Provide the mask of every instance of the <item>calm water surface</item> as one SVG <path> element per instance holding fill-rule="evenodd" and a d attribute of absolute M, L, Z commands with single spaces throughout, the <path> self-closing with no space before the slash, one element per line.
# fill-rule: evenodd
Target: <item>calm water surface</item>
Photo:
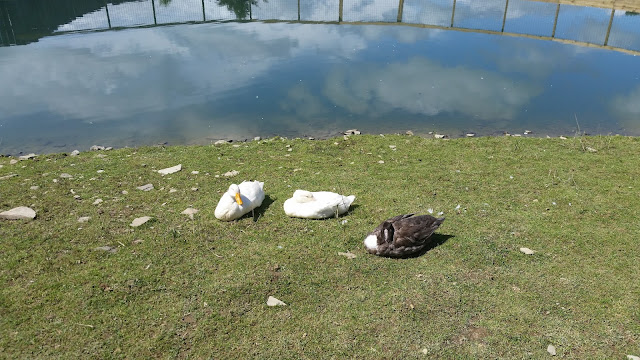
<path fill-rule="evenodd" d="M 532 131 L 538 136 L 575 133 L 577 125 L 586 133 L 640 135 L 640 57 L 632 51 L 640 47 L 640 18 L 615 10 L 616 26 L 610 29 L 609 45 L 633 50 L 628 52 L 529 38 L 487 33 L 406 26 L 411 23 L 451 26 L 451 3 L 442 1 L 422 2 L 406 0 L 402 24 L 378 25 L 241 22 L 202 23 L 61 34 L 42 37 L 25 45 L 0 48 L 0 153 L 84 150 L 94 144 L 120 147 L 154 144 L 205 144 L 220 139 L 245 139 L 257 136 L 330 136 L 354 127 L 366 133 L 413 132 L 420 135 L 432 131 L 458 136 L 470 131 L 483 135 Z M 500 31 L 504 21 L 505 32 L 550 36 L 558 5 L 512 0 L 505 19 L 504 5 L 474 9 L 473 2 L 457 1 L 456 26 Z M 572 40 L 597 43 L 607 31 L 612 10 L 574 7 L 559 10 L 555 35 Z M 372 2 L 361 2 L 361 12 L 344 10 L 343 21 L 396 21 L 398 6 L 366 8 Z M 154 22 L 146 14 L 117 6 L 143 6 L 146 2 L 131 2 L 109 7 L 111 26 L 136 26 Z M 51 33 L 95 27 L 103 22 L 103 8 L 58 25 Z M 332 2 L 320 10 L 300 8 L 302 16 L 321 21 L 337 21 Z M 268 10 L 285 19 L 297 18 L 298 5 L 290 5 L 291 12 Z M 264 8 L 252 8 L 251 18 L 259 18 Z M 190 13 L 180 12 L 187 21 Z"/>

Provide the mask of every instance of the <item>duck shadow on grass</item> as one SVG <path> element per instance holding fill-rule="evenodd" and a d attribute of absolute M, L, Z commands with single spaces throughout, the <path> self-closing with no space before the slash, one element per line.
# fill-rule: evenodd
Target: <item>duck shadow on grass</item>
<path fill-rule="evenodd" d="M 260 217 L 264 216 L 264 214 L 271 204 L 275 202 L 276 201 L 269 196 L 270 195 L 265 195 L 265 197 L 261 205 L 256 209 L 254 209 L 253 214 L 253 222 L 257 222 Z M 250 218 L 252 215 L 251 211 L 248 215 Z"/>
<path fill-rule="evenodd" d="M 432 249 L 443 244 L 450 238 L 456 237 L 454 235 L 442 234 L 432 234 L 430 244 L 421 250 L 415 253 L 403 256 L 397 258 L 406 258 L 404 259 L 420 257 Z"/>

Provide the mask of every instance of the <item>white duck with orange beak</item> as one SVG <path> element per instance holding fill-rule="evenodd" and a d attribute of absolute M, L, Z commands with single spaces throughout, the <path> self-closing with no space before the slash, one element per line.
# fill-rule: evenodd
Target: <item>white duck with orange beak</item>
<path fill-rule="evenodd" d="M 257 181 L 243 181 L 240 185 L 234 184 L 230 185 L 228 191 L 223 194 L 215 210 L 215 215 L 219 220 L 226 221 L 236 220 L 249 212 L 260 206 L 265 198 L 265 194 L 263 188 L 264 183 Z"/>

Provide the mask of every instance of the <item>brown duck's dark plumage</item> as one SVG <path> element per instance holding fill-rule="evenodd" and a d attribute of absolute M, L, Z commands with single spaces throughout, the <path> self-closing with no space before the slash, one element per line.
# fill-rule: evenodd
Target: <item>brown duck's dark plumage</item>
<path fill-rule="evenodd" d="M 412 216 L 415 214 L 405 214 L 388 219 L 381 223 L 370 235 L 374 235 L 377 239 L 377 246 L 374 248 L 367 247 L 367 251 L 375 255 L 393 257 L 402 257 L 414 254 L 426 248 L 430 243 L 429 238 L 439 227 L 446 218 L 437 218 L 427 215 Z"/>

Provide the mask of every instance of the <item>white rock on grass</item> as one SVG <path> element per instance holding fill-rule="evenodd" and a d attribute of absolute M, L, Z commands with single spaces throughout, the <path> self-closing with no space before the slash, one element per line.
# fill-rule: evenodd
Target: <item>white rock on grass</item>
<path fill-rule="evenodd" d="M 356 255 L 350 252 L 338 252 L 338 255 L 348 257 L 346 258 L 352 259 L 356 258 Z"/>
<path fill-rule="evenodd" d="M 98 145 L 94 145 L 90 147 L 90 150 L 93 151 L 98 151 L 105 150 L 105 147 L 103 146 Z"/>
<path fill-rule="evenodd" d="M 634 360 L 640 360 L 640 357 L 632 355 L 627 355 L 627 359 Z"/>
<path fill-rule="evenodd" d="M 550 355 L 555 356 L 556 354 L 556 350 L 555 346 L 554 346 L 550 344 L 549 346 L 548 344 L 547 351 Z"/>
<path fill-rule="evenodd" d="M 189 219 L 194 219 L 194 214 L 195 214 L 199 211 L 196 209 L 191 207 L 186 209 L 181 213 L 187 215 L 191 218 Z"/>
<path fill-rule="evenodd" d="M 35 185 L 33 186 L 32 187 L 31 185 L 30 190 L 38 190 L 39 188 L 39 186 Z"/>
<path fill-rule="evenodd" d="M 222 175 L 226 177 L 231 177 L 235 176 L 239 174 L 239 171 L 235 170 L 232 170 L 227 172 L 226 173 Z"/>
<path fill-rule="evenodd" d="M 142 216 L 144 217 L 139 217 L 133 220 L 130 226 L 134 227 L 138 227 L 144 224 L 150 220 L 151 220 L 151 217 L 147 216 Z"/>
<path fill-rule="evenodd" d="M 91 217 L 87 216 L 83 217 L 79 217 L 77 221 L 80 223 L 84 223 L 89 221 Z"/>
<path fill-rule="evenodd" d="M 17 159 L 22 160 L 26 160 L 31 159 L 36 157 L 36 154 L 32 153 L 31 153 L 27 155 L 19 156 L 19 158 Z"/>
<path fill-rule="evenodd" d="M 31 220 L 36 217 L 36 212 L 32 209 L 28 207 L 21 206 L 21 207 L 14 208 L 0 213 L 0 219 L 15 220 L 19 220 L 24 219 Z"/>
<path fill-rule="evenodd" d="M 19 161 L 15 159 L 12 159 L 9 161 L 10 162 L 8 163 L 12 165 L 17 163 Z"/>
<path fill-rule="evenodd" d="M 73 176 L 67 173 L 62 173 L 58 176 L 61 178 L 68 179 L 72 179 L 73 177 Z"/>
<path fill-rule="evenodd" d="M 436 134 L 438 133 L 434 134 L 434 138 L 439 139 L 443 139 L 447 137 L 447 135 L 441 134 Z"/>
<path fill-rule="evenodd" d="M 15 174 L 10 174 L 0 177 L 0 180 L 4 180 L 14 177 L 19 175 L 17 174 L 13 173 Z"/>
<path fill-rule="evenodd" d="M 229 142 L 226 140 L 219 140 L 215 142 L 214 145 L 217 145 L 226 144 Z"/>
<path fill-rule="evenodd" d="M 527 255 L 532 255 L 536 252 L 535 251 L 525 247 L 523 247 L 519 249 L 521 252 Z"/>
<path fill-rule="evenodd" d="M 93 203 L 93 205 L 97 205 L 103 202 L 104 201 L 100 198 L 96 199 Z"/>
<path fill-rule="evenodd" d="M 272 296 L 269 296 L 267 301 L 267 305 L 270 306 L 283 306 L 287 305 L 287 304 L 276 298 Z"/>
<path fill-rule="evenodd" d="M 159 170 L 157 172 L 164 176 L 165 175 L 176 173 L 176 172 L 181 171 L 182 167 L 181 164 L 178 164 L 178 165 L 171 167 Z"/>
<path fill-rule="evenodd" d="M 103 251 L 112 253 L 116 253 L 118 250 L 119 249 L 109 246 L 100 246 L 102 247 L 97 247 L 93 249 L 96 251 Z"/>
<path fill-rule="evenodd" d="M 80 154 L 80 151 L 79 150 L 75 150 L 71 152 L 70 155 L 72 156 L 76 156 Z"/>
<path fill-rule="evenodd" d="M 345 130 L 344 135 L 359 135 L 362 133 L 359 130 L 355 129 L 351 129 L 346 131 Z"/>
<path fill-rule="evenodd" d="M 137 187 L 138 190 L 146 191 L 150 191 L 150 190 L 154 189 L 154 187 L 151 183 L 147 184 Z"/>

